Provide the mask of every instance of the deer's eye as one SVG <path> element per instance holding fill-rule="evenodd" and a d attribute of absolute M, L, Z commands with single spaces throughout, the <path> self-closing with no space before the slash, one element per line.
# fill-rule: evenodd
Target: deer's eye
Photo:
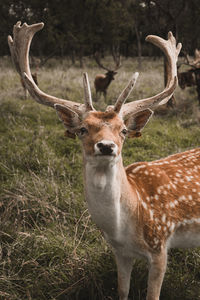
<path fill-rule="evenodd" d="M 128 131 L 125 127 L 121 132 L 123 135 L 126 135 Z"/>
<path fill-rule="evenodd" d="M 84 135 L 84 134 L 88 133 L 88 131 L 85 127 L 81 127 L 79 131 L 80 135 Z"/>

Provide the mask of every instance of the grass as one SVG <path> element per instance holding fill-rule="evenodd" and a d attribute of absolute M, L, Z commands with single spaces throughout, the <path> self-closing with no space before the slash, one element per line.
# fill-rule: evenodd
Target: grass
<path fill-rule="evenodd" d="M 0 77 L 0 130 L 1 134 L 0 191 L 1 238 L 0 249 L 0 299 L 19 300 L 27 299 L 41 300 L 45 299 L 74 300 L 84 300 L 117 299 L 117 280 L 116 267 L 111 250 L 103 239 L 100 232 L 91 221 L 83 195 L 81 150 L 78 140 L 67 139 L 64 135 L 64 129 L 55 112 L 50 108 L 41 106 L 30 99 L 24 100 L 18 76 L 14 71 L 8 58 L 0 59 L 1 70 Z M 200 140 L 200 112 L 197 104 L 196 93 L 193 88 L 183 91 L 177 88 L 176 95 L 177 103 L 174 109 L 163 109 L 152 118 L 140 139 L 126 141 L 123 151 L 125 165 L 135 161 L 152 160 L 177 152 L 199 146 Z M 169 263 L 162 290 L 161 300 L 200 300 L 200 250 L 172 250 L 169 254 Z M 88 71 L 93 95 L 94 91 L 92 79 L 100 70 L 87 58 L 84 70 L 76 66 L 69 66 L 67 59 L 61 62 L 53 60 L 38 73 L 40 88 L 53 95 L 76 101 L 82 101 L 83 96 L 82 79 L 82 71 Z M 144 58 L 142 71 L 131 100 L 150 96 L 163 89 L 162 60 L 152 60 Z M 145 262 L 135 260 L 131 282 L 130 299 L 145 300 L 147 280 L 147 267 Z M 123 60 L 123 65 L 108 91 L 108 104 L 113 102 L 131 76 L 132 72 L 137 71 L 137 62 L 131 59 Z M 102 97 L 95 107 L 103 109 L 106 105 Z"/>

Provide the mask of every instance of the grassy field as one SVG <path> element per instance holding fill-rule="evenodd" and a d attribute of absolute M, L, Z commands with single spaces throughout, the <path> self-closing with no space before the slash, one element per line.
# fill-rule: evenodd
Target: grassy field
<path fill-rule="evenodd" d="M 91 221 L 83 195 L 81 150 L 78 140 L 67 139 L 64 135 L 64 128 L 53 109 L 38 104 L 31 99 L 24 100 L 18 76 L 13 69 L 9 58 L 0 59 L 0 129 L 1 133 L 0 148 L 0 211 L 1 217 L 0 242 L 0 299 L 18 300 L 27 299 L 44 300 L 48 299 L 77 300 L 117 299 L 117 279 L 116 268 L 112 253 L 102 237 L 100 232 Z M 149 122 L 140 139 L 126 141 L 123 152 L 125 166 L 133 161 L 153 160 L 200 145 L 200 111 L 197 105 L 196 92 L 193 87 L 183 91 L 177 88 L 176 93 L 176 107 L 172 109 L 162 108 Z M 200 300 L 200 249 L 192 250 L 172 250 L 169 254 L 169 263 L 161 294 L 161 300 Z M 60 61 L 53 59 L 39 71 L 38 78 L 40 88 L 53 95 L 76 101 L 83 101 L 82 72 L 87 70 L 91 83 L 92 91 L 94 95 L 93 78 L 99 71 L 93 61 L 86 60 L 84 70 L 76 66 L 70 67 L 67 60 Z M 151 96 L 163 89 L 163 73 L 162 60 L 143 59 L 143 68 L 130 100 Z M 143 261 L 135 260 L 132 275 L 130 294 L 130 299 L 141 300 L 145 299 L 147 280 L 147 265 Z M 123 65 L 108 91 L 108 104 L 113 102 L 131 77 L 131 73 L 137 71 L 137 62 L 131 59 L 122 61 Z M 95 105 L 102 110 L 106 106 L 102 97 Z"/>

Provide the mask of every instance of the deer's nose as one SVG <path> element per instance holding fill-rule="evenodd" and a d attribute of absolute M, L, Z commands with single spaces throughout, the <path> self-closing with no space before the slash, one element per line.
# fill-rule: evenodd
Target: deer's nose
<path fill-rule="evenodd" d="M 96 144 L 96 148 L 99 153 L 103 155 L 111 155 L 116 153 L 117 147 L 115 143 L 111 141 L 101 140 L 103 141 L 101 141 Z"/>

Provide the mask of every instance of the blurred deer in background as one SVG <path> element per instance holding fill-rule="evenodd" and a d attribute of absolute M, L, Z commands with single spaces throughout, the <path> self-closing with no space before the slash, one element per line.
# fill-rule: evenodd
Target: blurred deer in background
<path fill-rule="evenodd" d="M 184 88 L 189 87 L 196 86 L 196 88 L 198 96 L 199 106 L 200 104 L 200 51 L 197 49 L 195 49 L 194 58 L 193 60 L 190 60 L 189 55 L 185 52 L 183 51 L 185 59 L 184 62 L 178 64 L 178 79 L 179 85 L 181 88 L 182 89 L 186 89 Z M 181 65 L 186 65 L 192 67 L 192 68 L 187 71 L 183 72 L 179 72 Z"/>
<path fill-rule="evenodd" d="M 101 95 L 102 92 L 104 96 L 104 99 L 106 99 L 107 91 L 109 84 L 110 86 L 111 81 L 115 79 L 116 78 L 114 78 L 117 73 L 117 71 L 121 66 L 121 62 L 120 55 L 113 54 L 113 58 L 115 63 L 115 68 L 111 70 L 104 66 L 100 61 L 100 53 L 98 52 L 96 52 L 94 56 L 96 61 L 100 68 L 101 68 L 107 71 L 105 74 L 97 74 L 94 81 L 94 84 L 96 92 L 96 100 L 98 96 L 98 92 Z"/>
<path fill-rule="evenodd" d="M 166 40 L 152 34 L 145 39 L 159 47 L 167 57 L 168 65 L 167 83 L 163 91 L 152 97 L 125 103 L 135 84 L 139 73 L 135 73 L 128 84 L 122 92 L 113 106 L 108 106 L 104 112 L 96 111 L 93 106 L 88 78 L 86 72 L 83 77 L 84 89 L 84 104 L 58 98 L 42 92 L 33 81 L 29 65 L 29 49 L 33 35 L 43 27 L 43 23 L 29 25 L 19 22 L 14 26 L 13 37 L 9 36 L 8 40 L 13 61 L 18 72 L 25 82 L 30 94 L 38 102 L 56 109 L 58 115 L 63 122 L 70 137 L 78 137 L 81 141 L 83 156 L 85 194 L 89 211 L 93 220 L 102 231 L 107 241 L 112 247 L 116 260 L 118 272 L 118 287 L 120 300 L 128 300 L 131 272 L 134 257 L 146 258 L 149 263 L 148 285 L 147 292 L 147 300 L 159 300 L 161 288 L 167 265 L 167 255 L 168 249 L 176 247 L 195 247 L 200 246 L 200 154 L 199 148 L 180 153 L 158 160 L 150 162 L 136 162 L 124 168 L 123 164 L 122 153 L 123 144 L 126 137 L 133 138 L 141 136 L 141 131 L 148 122 L 153 113 L 152 109 L 164 104 L 171 98 L 177 85 L 177 59 L 181 48 L 181 44 L 176 45 L 176 40 L 170 31 Z"/>

